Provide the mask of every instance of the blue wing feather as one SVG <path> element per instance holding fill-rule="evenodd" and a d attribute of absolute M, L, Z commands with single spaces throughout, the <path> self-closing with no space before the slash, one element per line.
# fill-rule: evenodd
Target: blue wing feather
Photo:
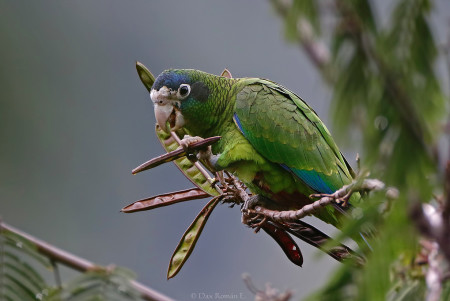
<path fill-rule="evenodd" d="M 313 170 L 303 170 L 292 168 L 289 167 L 284 164 L 280 164 L 283 168 L 289 171 L 296 176 L 311 188 L 316 191 L 320 193 L 330 194 L 334 192 L 337 189 L 333 189 L 321 178 L 319 173 Z"/>

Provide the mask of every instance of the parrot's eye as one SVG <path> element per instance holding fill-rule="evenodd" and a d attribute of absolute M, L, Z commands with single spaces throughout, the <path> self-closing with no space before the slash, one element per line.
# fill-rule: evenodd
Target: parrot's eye
<path fill-rule="evenodd" d="M 186 84 L 181 84 L 178 90 L 179 96 L 184 98 L 185 97 L 189 95 L 190 91 L 191 90 L 190 85 Z"/>

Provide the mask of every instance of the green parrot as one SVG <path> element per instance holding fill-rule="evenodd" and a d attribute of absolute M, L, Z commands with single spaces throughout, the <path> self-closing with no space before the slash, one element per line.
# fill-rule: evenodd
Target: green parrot
<path fill-rule="evenodd" d="M 292 210 L 299 209 L 313 201 L 308 197 L 314 193 L 331 194 L 343 186 L 352 182 L 354 174 L 351 168 L 341 153 L 326 127 L 316 114 L 300 97 L 277 83 L 259 78 L 232 78 L 214 75 L 191 69 L 170 69 L 161 73 L 156 79 L 151 89 L 150 96 L 153 103 L 157 122 L 164 131 L 175 130 L 183 127 L 189 135 L 202 137 L 221 136 L 221 140 L 212 147 L 202 158 L 216 171 L 226 170 L 237 176 L 257 197 L 251 199 L 267 208 L 278 210 Z M 337 205 L 325 207 L 315 213 L 316 217 L 339 228 L 341 223 L 344 210 Z M 348 201 L 353 204 L 360 200 L 360 193 L 354 193 Z"/>

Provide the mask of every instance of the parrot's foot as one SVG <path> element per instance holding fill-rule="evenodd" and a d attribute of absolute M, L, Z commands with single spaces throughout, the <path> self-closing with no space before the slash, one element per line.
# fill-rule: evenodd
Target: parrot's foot
<path fill-rule="evenodd" d="M 238 205 L 242 204 L 242 198 L 236 190 L 235 187 L 228 185 L 227 188 L 223 188 L 222 201 L 221 199 L 222 204 L 228 204 L 230 208 L 232 208 L 236 205 Z M 227 182 L 228 179 L 224 179 L 224 182 Z"/>
<path fill-rule="evenodd" d="M 214 167 L 214 163 L 216 156 L 212 154 L 212 150 L 210 145 L 197 151 L 197 153 L 191 155 L 194 155 L 194 158 L 188 158 L 194 161 L 199 160 L 206 163 L 207 167 L 214 171 L 216 170 Z M 187 150 L 191 144 L 204 140 L 204 139 L 198 136 L 193 137 L 188 135 L 185 135 L 183 139 L 180 141 L 180 145 L 183 149 Z"/>
<path fill-rule="evenodd" d="M 344 207 L 344 208 L 348 206 L 350 197 L 351 197 L 352 193 L 352 191 L 351 191 L 346 194 L 346 195 L 341 198 L 336 199 L 336 201 L 335 202 L 342 207 Z"/>
<path fill-rule="evenodd" d="M 188 135 L 185 135 L 183 139 L 180 141 L 180 145 L 184 150 L 188 150 L 189 146 L 193 144 L 201 141 L 204 140 L 204 139 L 198 136 L 193 137 Z M 205 157 L 205 152 L 207 153 L 208 151 L 211 152 L 211 146 L 208 146 L 207 148 L 199 150 L 196 156 L 198 160 L 199 160 L 203 159 L 200 157 Z"/>
<path fill-rule="evenodd" d="M 257 233 L 258 233 L 263 226 L 268 222 L 269 218 L 265 216 L 261 219 L 259 215 L 256 216 L 250 219 L 250 223 L 246 224 L 252 228 L 254 228 L 254 232 Z"/>
<path fill-rule="evenodd" d="M 266 200 L 264 196 L 257 195 L 250 197 L 246 200 L 242 206 L 241 211 L 242 212 L 241 219 L 242 222 L 252 228 L 255 228 L 255 232 L 258 232 L 263 225 L 268 221 L 268 218 L 257 213 L 253 209 L 258 205 L 263 206 Z"/>

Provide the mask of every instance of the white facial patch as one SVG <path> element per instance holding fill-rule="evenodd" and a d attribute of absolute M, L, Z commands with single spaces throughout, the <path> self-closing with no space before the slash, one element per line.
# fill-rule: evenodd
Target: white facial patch
<path fill-rule="evenodd" d="M 158 91 L 154 89 L 151 90 L 150 95 L 151 100 L 156 104 L 164 105 L 173 100 L 177 100 L 177 91 L 173 91 L 166 87 L 167 86 L 162 86 Z"/>

